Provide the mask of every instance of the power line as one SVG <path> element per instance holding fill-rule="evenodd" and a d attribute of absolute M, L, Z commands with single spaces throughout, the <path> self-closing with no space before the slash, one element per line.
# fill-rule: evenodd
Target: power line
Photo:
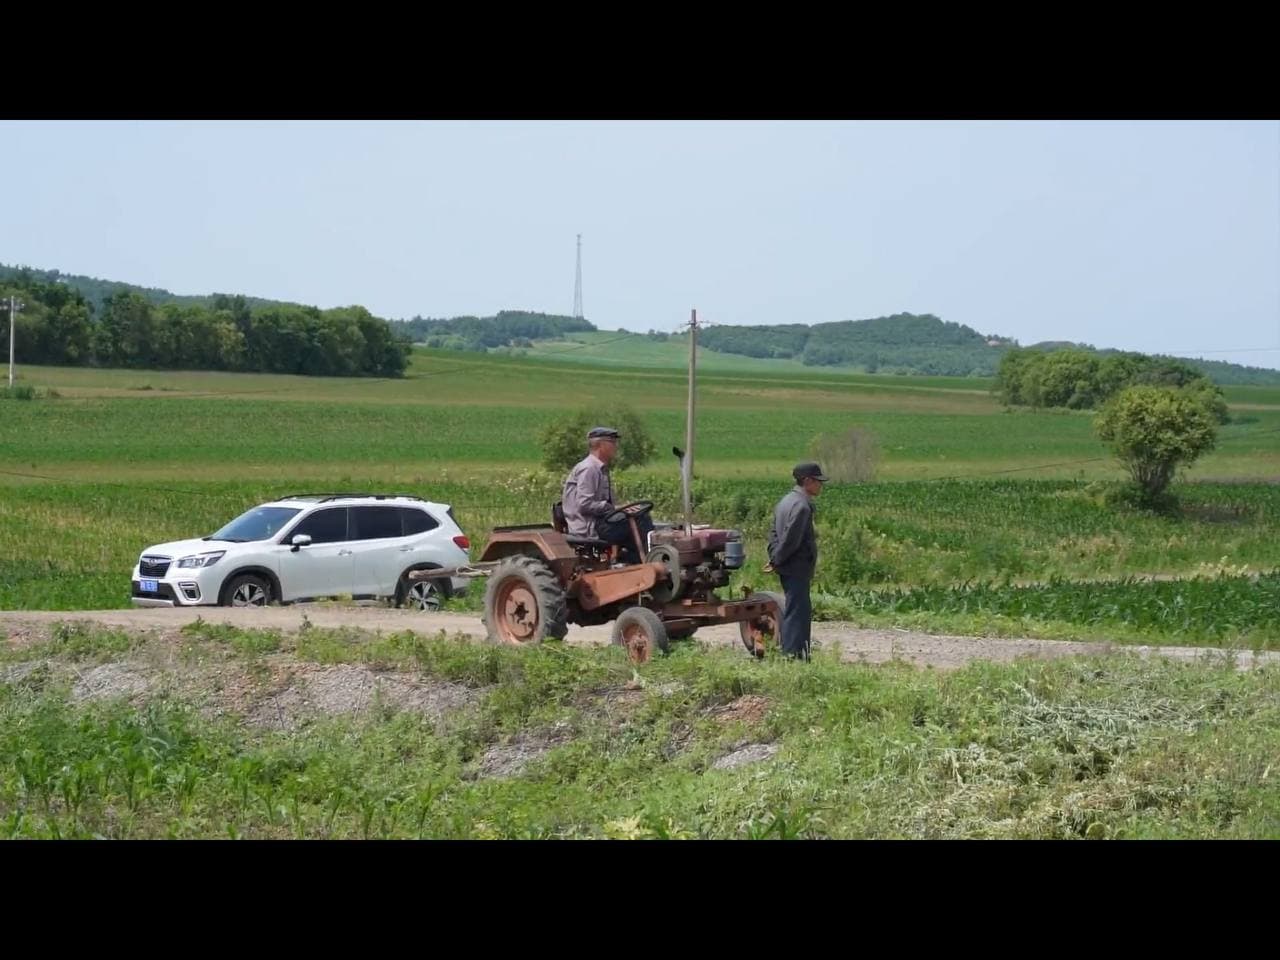
<path fill-rule="evenodd" d="M 1167 355 L 1174 355 L 1202 353 L 1239 353 L 1268 352 L 1280 352 L 1280 347 L 1252 347 L 1248 348 L 1224 349 L 1211 349 L 1193 350 L 1183 349 Z M 1196 359 L 1192 357 L 1188 359 Z"/>

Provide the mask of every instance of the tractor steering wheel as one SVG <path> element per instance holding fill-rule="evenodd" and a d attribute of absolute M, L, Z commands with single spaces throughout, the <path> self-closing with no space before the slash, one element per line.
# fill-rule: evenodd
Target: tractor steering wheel
<path fill-rule="evenodd" d="M 624 522 L 630 517 L 638 518 L 650 512 L 655 504 L 651 501 L 636 501 L 618 508 L 604 519 L 611 524 Z"/>

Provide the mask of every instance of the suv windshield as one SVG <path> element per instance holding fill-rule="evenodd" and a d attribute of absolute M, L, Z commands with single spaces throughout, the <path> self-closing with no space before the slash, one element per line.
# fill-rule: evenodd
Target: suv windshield
<path fill-rule="evenodd" d="M 206 540 L 237 542 L 245 542 L 265 540 L 274 536 L 295 516 L 301 511 L 297 508 L 275 507 L 257 507 L 245 513 L 210 536 Z"/>

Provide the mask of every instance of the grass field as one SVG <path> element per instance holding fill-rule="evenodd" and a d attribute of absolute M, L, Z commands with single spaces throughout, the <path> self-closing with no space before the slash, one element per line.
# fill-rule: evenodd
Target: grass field
<path fill-rule="evenodd" d="M 1278 672 L 1128 659 L 971 666 L 955 673 L 841 665 L 823 655 L 807 668 L 685 646 L 635 672 L 616 650 L 486 648 L 448 639 L 307 629 L 294 636 L 202 625 L 162 638 L 72 625 L 0 649 L 0 837 L 1280 837 Z M 699 519 L 745 530 L 749 560 L 733 588 L 768 585 L 759 570 L 767 517 L 814 434 L 858 425 L 874 432 L 884 457 L 875 483 L 829 486 L 818 504 L 822 557 L 814 610 L 821 617 L 945 632 L 1280 650 L 1280 390 L 1229 389 L 1234 416 L 1215 451 L 1178 484 L 1179 512 L 1162 516 L 1109 505 L 1106 495 L 1123 477 L 1093 435 L 1088 414 L 1005 412 L 985 381 L 842 375 L 833 371 L 750 369 L 705 356 L 700 381 L 696 497 Z M 625 399 L 641 411 L 661 450 L 683 441 L 684 371 L 630 352 L 612 367 L 584 351 L 534 359 L 418 351 L 406 380 L 335 380 L 213 373 L 21 368 L 22 381 L 58 397 L 0 401 L 0 608 L 73 610 L 127 606 L 128 570 L 148 543 L 206 533 L 256 502 L 305 488 L 397 490 L 451 503 L 477 547 L 496 523 L 544 521 L 561 479 L 538 471 L 535 435 L 562 410 Z M 617 477 L 621 497 L 654 499 L 668 516 L 679 502 L 674 459 Z"/>
<path fill-rule="evenodd" d="M 67 625 L 0 656 L 0 837 L 246 838 L 1280 838 L 1280 672 L 1124 658 L 974 666 L 952 673 L 839 664 L 823 656 L 806 666 L 684 647 L 636 673 L 619 650 L 552 646 L 520 651 L 410 634 L 377 636 L 312 628 L 293 635 L 199 624 L 165 637 Z"/>

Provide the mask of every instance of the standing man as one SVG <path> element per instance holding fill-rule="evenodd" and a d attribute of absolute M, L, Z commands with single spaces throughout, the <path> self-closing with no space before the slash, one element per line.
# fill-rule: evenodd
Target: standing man
<path fill-rule="evenodd" d="M 636 550 L 628 520 L 609 524 L 606 518 L 618 509 L 614 502 L 609 468 L 616 456 L 620 435 L 616 429 L 595 426 L 588 434 L 589 455 L 573 467 L 564 484 L 562 494 L 562 507 L 570 535 L 601 539 L 621 546 L 620 557 L 637 564 L 644 558 L 635 555 Z M 637 520 L 643 539 L 653 529 L 651 519 L 646 514 Z"/>
<path fill-rule="evenodd" d="M 780 627 L 782 651 L 787 657 L 809 659 L 811 635 L 811 605 L 810 590 L 818 554 L 813 501 L 821 492 L 823 484 L 828 480 L 817 463 L 799 463 L 792 472 L 797 485 L 776 504 L 768 542 L 769 567 L 779 575 L 786 600 Z"/>

